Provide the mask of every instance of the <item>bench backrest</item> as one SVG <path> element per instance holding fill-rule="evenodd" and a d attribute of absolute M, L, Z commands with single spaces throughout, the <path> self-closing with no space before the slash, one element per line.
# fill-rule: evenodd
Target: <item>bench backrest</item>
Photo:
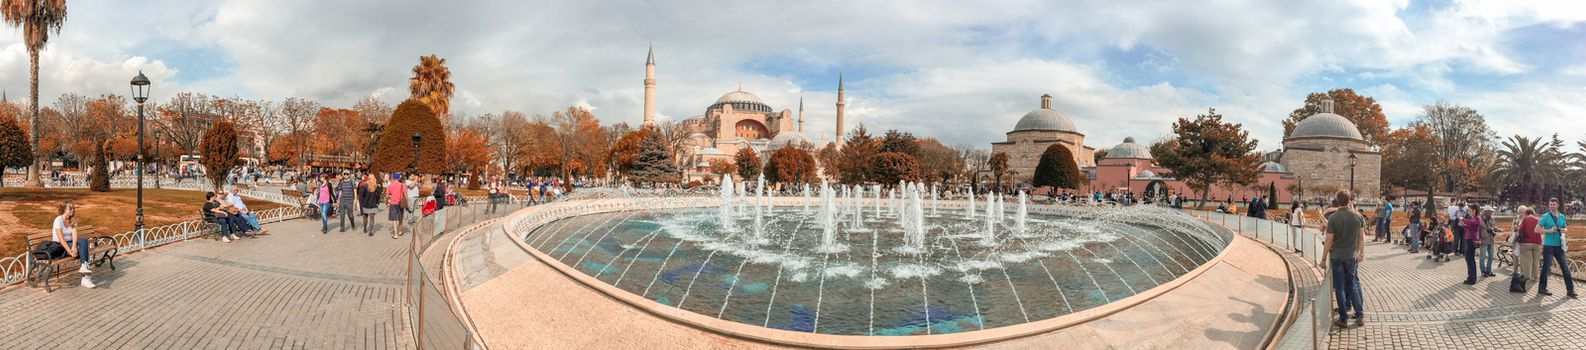
<path fill-rule="evenodd" d="M 29 234 L 24 237 L 24 243 L 30 252 L 33 248 L 33 247 L 45 241 L 53 240 L 53 230 L 37 233 Z M 91 226 L 79 226 L 77 229 L 77 237 L 85 237 L 92 236 L 97 229 L 97 227 Z"/>
<path fill-rule="evenodd" d="M 284 195 L 294 197 L 300 197 L 302 196 L 302 192 L 300 191 L 288 189 L 282 189 L 281 192 Z"/>

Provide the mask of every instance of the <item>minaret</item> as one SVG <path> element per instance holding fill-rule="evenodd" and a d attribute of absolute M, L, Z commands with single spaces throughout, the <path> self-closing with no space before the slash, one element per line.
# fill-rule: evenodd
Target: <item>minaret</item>
<path fill-rule="evenodd" d="M 647 59 L 645 68 L 644 91 L 644 100 L 643 123 L 644 127 L 653 125 L 655 112 L 654 103 L 654 91 L 656 82 L 654 77 L 655 65 L 653 54 L 653 46 L 651 46 L 647 55 Z"/>
<path fill-rule="evenodd" d="M 803 116 L 804 112 L 804 102 L 801 94 L 799 105 L 798 116 L 798 121 L 797 132 L 802 135 L 803 129 L 804 120 Z"/>
<path fill-rule="evenodd" d="M 836 111 L 836 130 L 835 141 L 839 150 L 842 146 L 843 142 L 844 109 L 845 105 L 843 83 L 842 73 L 839 73 L 839 84 L 837 92 Z"/>

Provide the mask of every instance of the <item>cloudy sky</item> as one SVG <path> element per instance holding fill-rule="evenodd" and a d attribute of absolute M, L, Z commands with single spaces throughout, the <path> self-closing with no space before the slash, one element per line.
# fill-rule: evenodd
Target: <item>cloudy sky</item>
<path fill-rule="evenodd" d="M 571 105 L 590 106 L 603 121 L 636 123 L 641 119 L 645 48 L 653 42 L 658 64 L 658 112 L 666 119 L 699 115 L 717 97 L 742 85 L 777 109 L 794 109 L 803 95 L 809 138 L 831 137 L 837 74 L 846 75 L 849 123 L 939 137 L 945 141 L 989 147 L 1046 93 L 1053 94 L 1055 108 L 1069 115 L 1094 147 L 1107 147 L 1130 135 L 1147 141 L 1166 135 L 1172 120 L 1214 107 L 1252 132 L 1264 150 L 1278 147 L 1282 119 L 1310 93 L 1345 86 L 1379 99 L 1395 127 L 1415 117 L 1422 105 L 1443 99 L 1477 108 L 1502 135 L 1558 132 L 1572 142 L 1586 136 L 1586 110 L 1586 1 L 1265 1 L 1251 0 L 1146 2 L 1106 0 L 1022 1 L 546 1 L 70 0 L 68 22 L 42 55 L 42 94 L 46 105 L 65 90 L 88 94 L 125 93 L 128 79 L 140 69 L 155 81 L 154 98 L 161 101 L 181 91 L 277 100 L 295 96 L 343 107 L 372 94 L 395 104 L 405 93 L 406 79 L 419 56 L 434 53 L 447 59 L 457 86 L 454 112 L 476 114 L 515 110 L 544 115 Z M 0 27 L 0 86 L 14 99 L 26 95 L 27 57 L 18 30 Z"/>

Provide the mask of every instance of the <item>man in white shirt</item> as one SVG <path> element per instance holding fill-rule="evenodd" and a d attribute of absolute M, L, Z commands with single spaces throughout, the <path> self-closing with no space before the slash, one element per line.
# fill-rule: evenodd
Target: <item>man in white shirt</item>
<path fill-rule="evenodd" d="M 239 194 L 240 191 L 237 185 L 233 184 L 225 198 L 229 204 L 237 209 L 239 214 L 249 224 L 249 230 L 255 234 L 266 234 L 267 232 L 262 229 L 256 217 L 247 207 L 245 203 Z"/>

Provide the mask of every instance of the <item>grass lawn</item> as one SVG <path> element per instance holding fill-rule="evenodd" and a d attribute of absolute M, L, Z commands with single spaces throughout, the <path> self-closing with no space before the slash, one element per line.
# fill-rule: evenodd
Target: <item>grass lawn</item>
<path fill-rule="evenodd" d="M 58 205 L 69 198 L 76 202 L 79 225 L 99 227 L 98 234 L 116 234 L 133 230 L 136 208 L 136 189 L 114 189 L 108 192 L 92 192 L 86 189 L 44 189 L 0 188 L 0 256 L 14 256 L 24 251 L 22 236 L 33 233 L 48 232 L 58 211 Z M 146 227 L 155 227 L 198 218 L 203 198 L 202 191 L 146 189 L 144 191 L 144 209 Z M 272 202 L 244 199 L 250 210 L 263 210 L 282 206 Z"/>

